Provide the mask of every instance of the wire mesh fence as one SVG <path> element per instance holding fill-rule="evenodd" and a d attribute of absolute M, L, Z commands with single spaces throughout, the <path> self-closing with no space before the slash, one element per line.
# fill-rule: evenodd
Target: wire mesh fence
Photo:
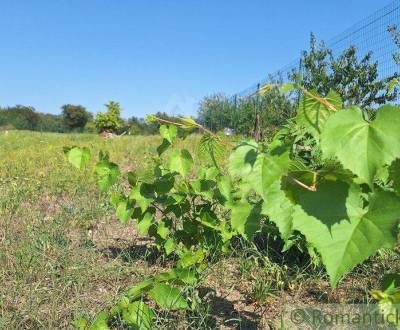
<path fill-rule="evenodd" d="M 250 135 L 258 139 L 263 136 L 270 136 L 275 129 L 294 115 L 300 99 L 300 93 L 292 92 L 285 96 L 279 94 L 274 96 L 275 90 L 262 96 L 258 95 L 257 91 L 266 83 L 286 83 L 295 77 L 295 72 L 301 72 L 304 86 L 310 77 L 309 66 L 310 58 L 299 52 L 299 57 L 290 63 L 274 72 L 267 73 L 264 79 L 244 90 L 230 97 L 221 96 L 211 97 L 204 103 L 200 105 L 199 118 L 205 126 L 214 131 L 220 131 L 230 127 L 238 135 Z M 342 59 L 343 54 L 348 54 L 349 47 L 354 47 L 358 63 L 349 69 L 344 64 L 336 79 L 342 79 L 339 84 L 346 83 L 350 90 L 355 87 L 347 82 L 343 75 L 350 75 L 359 74 L 361 83 L 375 79 L 375 67 L 373 63 L 377 62 L 377 76 L 375 82 L 383 80 L 381 86 L 387 86 L 394 76 L 400 80 L 400 0 L 396 0 L 355 24 L 340 34 L 324 43 L 325 47 L 330 50 L 329 56 L 334 59 Z M 392 34 L 388 29 L 393 26 L 397 26 L 398 36 L 397 45 Z M 396 91 L 390 101 L 399 103 L 400 87 L 395 87 Z M 368 53 L 372 53 L 367 61 L 368 71 L 359 70 Z M 376 94 L 370 93 L 362 96 L 368 100 L 375 99 Z M 332 73 L 332 67 L 327 67 L 327 74 Z M 329 57 L 327 65 L 331 65 L 332 61 Z M 385 90 L 378 90 L 379 94 L 384 94 Z M 397 62 L 393 55 L 399 55 Z M 358 80 L 353 78 L 352 83 Z M 307 55 L 311 54 L 307 50 Z"/>
<path fill-rule="evenodd" d="M 349 47 L 354 46 L 357 50 L 359 57 L 366 55 L 368 52 L 372 52 L 371 61 L 378 61 L 379 77 L 381 79 L 387 78 L 392 76 L 400 71 L 399 65 L 394 61 L 393 54 L 399 50 L 392 39 L 391 33 L 387 30 L 390 26 L 400 26 L 400 0 L 396 0 L 355 24 L 340 34 L 325 43 L 327 47 L 332 50 L 333 56 L 337 56 Z M 246 89 L 234 95 L 232 99 L 244 98 L 248 96 L 254 95 L 261 86 L 266 83 L 273 83 L 279 81 L 284 82 L 289 80 L 288 75 L 294 71 L 301 71 L 301 56 L 298 59 L 288 64 L 275 72 L 267 74 L 265 78 Z"/>

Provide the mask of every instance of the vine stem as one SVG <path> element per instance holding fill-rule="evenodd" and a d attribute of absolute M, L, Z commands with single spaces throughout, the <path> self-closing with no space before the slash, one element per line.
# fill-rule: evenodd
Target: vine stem
<path fill-rule="evenodd" d="M 314 99 L 320 103 L 324 105 L 332 111 L 335 112 L 339 111 L 338 110 L 335 106 L 326 99 L 317 95 L 315 95 L 308 91 L 307 89 L 297 83 L 293 85 L 296 87 L 294 88 L 300 90 L 303 94 L 309 96 L 309 97 Z M 266 89 L 269 90 L 273 88 L 275 86 L 279 87 L 280 85 L 281 84 L 271 85 L 273 84 L 269 84 L 267 85 L 263 85 L 267 87 Z M 256 95 L 259 91 L 260 93 L 260 89 L 254 93 L 251 95 Z"/>
<path fill-rule="evenodd" d="M 313 172 L 313 185 L 311 186 L 309 186 L 305 184 L 297 179 L 292 177 L 289 177 L 292 181 L 303 188 L 309 190 L 307 191 L 315 192 L 317 189 L 316 185 L 317 181 L 317 172 Z"/>
<path fill-rule="evenodd" d="M 221 136 L 218 135 L 209 130 L 203 126 L 195 122 L 194 128 L 195 127 L 201 130 L 205 133 L 212 136 L 216 139 L 231 146 L 234 146 L 230 141 L 226 139 L 222 139 Z M 163 119 L 158 117 L 154 117 L 156 121 L 161 122 L 159 123 L 164 123 L 177 126 L 182 128 L 186 126 L 185 124 L 168 120 Z"/>
<path fill-rule="evenodd" d="M 297 88 L 304 94 L 316 100 L 320 103 L 324 105 L 332 111 L 337 113 L 337 109 L 328 101 L 324 98 L 313 94 L 306 89 L 302 86 L 300 85 L 296 85 L 296 89 Z"/>

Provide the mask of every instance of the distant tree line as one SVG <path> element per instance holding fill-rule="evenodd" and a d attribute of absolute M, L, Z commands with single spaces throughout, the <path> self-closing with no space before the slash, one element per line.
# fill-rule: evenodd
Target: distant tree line
<path fill-rule="evenodd" d="M 135 117 L 127 119 L 122 119 L 120 115 L 121 111 L 121 105 L 117 102 L 111 101 L 105 105 L 106 111 L 102 113 L 101 112 L 94 116 L 81 105 L 66 104 L 61 107 L 61 114 L 58 115 L 45 113 L 37 112 L 34 107 L 28 106 L 18 105 L 10 107 L 0 107 L 0 129 L 7 130 L 12 129 L 62 133 L 69 132 L 76 132 L 99 133 L 104 131 L 119 134 L 142 135 L 154 134 L 158 133 L 159 124 L 155 123 L 145 123 L 144 119 Z M 162 112 L 159 112 L 155 115 L 161 118 L 171 120 L 177 119 Z"/>

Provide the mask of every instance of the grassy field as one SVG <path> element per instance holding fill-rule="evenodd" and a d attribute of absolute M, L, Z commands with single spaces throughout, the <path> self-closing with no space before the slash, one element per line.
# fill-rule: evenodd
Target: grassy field
<path fill-rule="evenodd" d="M 48 329 L 71 328 L 73 320 L 83 316 L 88 317 L 112 305 L 125 289 L 149 275 L 168 268 L 168 261 L 161 258 L 148 247 L 148 241 L 138 236 L 133 226 L 123 226 L 117 222 L 107 196 L 98 191 L 92 173 L 92 164 L 82 171 L 78 171 L 67 162 L 63 153 L 63 146 L 88 146 L 95 155 L 101 148 L 109 151 L 112 160 L 118 163 L 123 171 L 146 169 L 160 141 L 159 137 L 123 137 L 107 140 L 94 135 L 37 133 L 12 131 L 0 134 L 0 329 Z M 377 286 L 377 279 L 385 272 L 399 268 L 397 252 L 382 253 L 354 271 L 334 291 L 329 287 L 326 276 L 321 267 L 312 264 L 309 259 L 299 252 L 293 252 L 283 255 L 279 252 L 279 245 L 274 238 L 260 237 L 255 241 L 259 249 L 239 241 L 233 255 L 211 265 L 202 290 L 207 292 L 204 304 L 196 313 L 170 315 L 160 313 L 157 323 L 160 328 L 188 328 L 199 329 L 212 328 L 247 329 L 279 327 L 281 307 L 286 303 L 322 303 L 365 302 L 369 300 L 368 290 Z M 194 136 L 185 140 L 186 147 L 194 150 L 198 137 Z"/>

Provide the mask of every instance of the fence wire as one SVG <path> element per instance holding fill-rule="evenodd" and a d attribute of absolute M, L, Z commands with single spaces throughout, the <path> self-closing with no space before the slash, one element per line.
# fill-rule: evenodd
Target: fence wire
<path fill-rule="evenodd" d="M 363 56 L 372 51 L 371 61 L 378 61 L 379 77 L 381 79 L 392 77 L 396 73 L 400 72 L 399 65 L 393 60 L 393 54 L 399 51 L 392 39 L 391 33 L 387 30 L 391 26 L 395 26 L 400 27 L 400 0 L 396 0 L 355 24 L 340 34 L 326 42 L 325 45 L 332 50 L 334 57 L 339 55 L 350 46 L 354 46 L 357 50 L 358 56 Z M 301 57 L 298 58 L 275 72 L 268 74 L 265 79 L 260 81 L 246 89 L 232 96 L 232 99 L 236 99 L 245 98 L 255 94 L 262 85 L 266 83 L 283 82 L 288 81 L 288 75 L 294 71 L 301 71 Z"/>

